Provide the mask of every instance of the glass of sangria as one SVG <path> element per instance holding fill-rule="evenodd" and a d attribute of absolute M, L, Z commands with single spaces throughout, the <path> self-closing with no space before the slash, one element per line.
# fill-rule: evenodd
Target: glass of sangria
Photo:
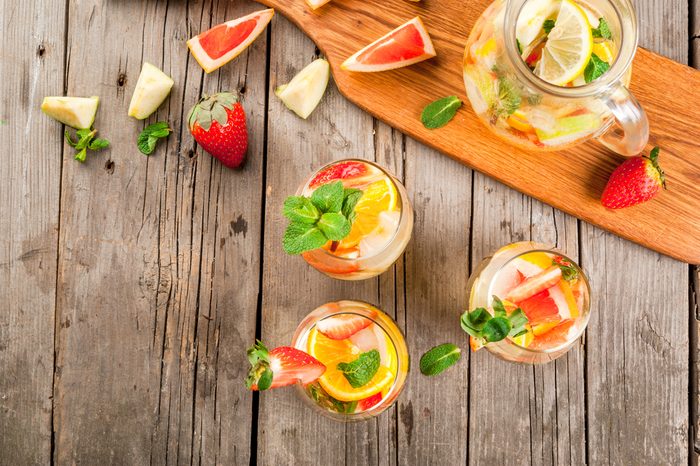
<path fill-rule="evenodd" d="M 469 309 L 483 308 L 493 311 L 495 301 L 501 301 L 508 313 L 520 309 L 527 318 L 523 333 L 485 344 L 486 349 L 500 358 L 513 362 L 537 364 L 551 361 L 565 354 L 584 332 L 590 318 L 590 291 L 587 278 L 575 262 L 556 250 L 535 242 L 518 242 L 504 247 L 482 261 L 468 281 L 469 299 Z M 478 350 L 483 344 L 470 336 L 472 350 Z"/>
<path fill-rule="evenodd" d="M 404 337 L 394 321 L 386 314 L 372 305 L 358 301 L 343 300 L 322 305 L 306 316 L 295 332 L 292 343 L 293 347 L 308 354 L 324 365 L 326 369 L 319 378 L 308 384 L 296 384 L 300 394 L 316 411 L 341 421 L 357 421 L 378 415 L 393 404 L 404 387 L 409 368 L 409 357 Z"/>
<path fill-rule="evenodd" d="M 344 280 L 361 280 L 376 276 L 387 270 L 402 254 L 410 239 L 413 226 L 413 211 L 403 185 L 385 169 L 370 161 L 355 159 L 347 159 L 334 162 L 323 167 L 309 177 L 293 198 L 298 203 L 300 198 L 315 201 L 314 196 L 318 190 L 328 190 L 329 185 L 342 184 L 346 197 L 340 212 L 349 220 L 347 234 L 325 239 L 322 235 L 318 243 L 311 243 L 314 248 L 301 251 L 302 257 L 314 268 L 332 277 Z M 347 199 L 353 197 L 352 191 L 356 194 L 354 208 L 350 206 L 350 212 L 346 212 Z M 286 214 L 292 221 L 288 229 L 293 229 L 293 215 Z M 285 242 L 285 251 L 292 253 L 297 253 L 288 247 Z"/>
<path fill-rule="evenodd" d="M 482 122 L 497 135 L 523 148 L 533 150 L 561 150 L 595 137 L 612 150 L 626 156 L 640 154 L 648 139 L 648 120 L 642 108 L 627 88 L 630 80 L 632 60 L 636 51 L 638 34 L 635 12 L 630 0 L 495 0 L 482 14 L 471 31 L 464 54 L 463 73 L 466 91 L 472 107 Z"/>

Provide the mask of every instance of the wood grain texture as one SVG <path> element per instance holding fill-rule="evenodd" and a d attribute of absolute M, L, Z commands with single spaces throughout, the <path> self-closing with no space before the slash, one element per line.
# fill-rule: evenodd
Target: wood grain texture
<path fill-rule="evenodd" d="M 668 174 L 670 190 L 649 204 L 622 211 L 611 211 L 600 206 L 599 197 L 610 173 L 622 159 L 594 143 L 555 153 L 544 154 L 519 150 L 495 138 L 466 105 L 457 115 L 454 121 L 439 131 L 426 130 L 419 121 L 420 112 L 428 102 L 445 95 L 458 95 L 465 101 L 461 67 L 464 43 L 475 20 L 490 2 L 486 0 L 464 3 L 457 0 L 425 3 L 408 3 L 403 0 L 369 3 L 358 0 L 338 0 L 312 13 L 304 3 L 279 0 L 260 0 L 266 5 L 274 7 L 301 27 L 316 43 L 327 56 L 331 64 L 335 81 L 343 94 L 362 108 L 414 138 L 518 190 L 619 235 L 686 262 L 700 263 L 700 211 L 695 207 L 700 194 L 700 164 L 696 156 L 700 148 L 700 139 L 687 136 L 700 134 L 700 123 L 695 112 L 700 105 L 700 93 L 671 94 L 657 92 L 671 81 L 686 89 L 700 88 L 700 73 L 643 49 L 638 50 L 631 89 L 647 111 L 652 129 L 650 144 L 662 146 L 664 155 L 662 162 Z M 416 15 L 420 15 L 428 27 L 439 57 L 411 67 L 384 73 L 348 73 L 338 69 L 342 61 L 364 45 Z M 663 216 L 654 215 L 658 211 L 669 212 Z M 543 177 L 555 181 L 542 184 Z M 681 58 L 682 51 L 670 54 Z"/>
<path fill-rule="evenodd" d="M 246 464 L 250 455 L 250 396 L 240 382 L 245 362 L 244 346 L 254 339 L 259 270 L 260 204 L 262 189 L 262 138 L 252 139 L 249 162 L 243 171 L 231 171 L 197 150 L 182 123 L 184 114 L 203 90 L 246 88 L 245 100 L 251 134 L 264 134 L 266 44 L 263 37 L 235 64 L 203 80 L 203 72 L 190 57 L 185 44 L 193 28 L 198 30 L 231 15 L 240 15 L 253 5 L 235 6 L 226 2 L 169 5 L 165 2 L 80 2 L 70 3 L 68 94 L 100 93 L 103 103 L 95 126 L 114 143 L 108 153 L 90 157 L 83 167 L 68 157 L 64 160 L 61 247 L 58 310 L 60 327 L 57 339 L 56 420 L 55 460 L 60 463 L 81 462 L 96 464 L 109 459 L 120 464 L 166 464 L 196 461 Z M 150 157 L 139 154 L 134 142 L 144 123 L 127 119 L 125 112 L 143 60 L 150 61 L 172 75 L 177 84 L 168 100 L 150 121 L 167 119 L 177 132 Z M 91 48 L 75 46 L 89 42 L 103 51 L 102 59 L 93 65 Z"/>
<path fill-rule="evenodd" d="M 0 54 L 0 92 L 3 97 L 0 103 L 0 145 L 3 149 L 3 160 L 0 164 L 0 287 L 0 464 L 48 464 L 51 456 L 52 396 L 54 345 L 54 328 L 60 173 L 62 137 L 56 124 L 42 116 L 38 109 L 44 95 L 61 95 L 63 91 L 65 6 L 63 1 L 37 2 L 25 5 L 11 0 L 0 1 L 0 35 L 4 44 Z"/>
<path fill-rule="evenodd" d="M 281 209 L 284 199 L 298 188 L 314 170 L 333 160 L 347 157 L 374 158 L 373 119 L 346 101 L 331 83 L 328 88 L 321 104 L 307 120 L 302 120 L 284 106 L 271 92 L 274 88 L 289 81 L 302 68 L 316 57 L 317 51 L 313 43 L 283 17 L 276 16 L 271 24 L 269 103 L 265 211 L 266 219 L 263 262 L 262 339 L 271 347 L 290 344 L 295 329 L 304 316 L 323 303 L 341 299 L 357 299 L 375 303 L 381 296 L 386 304 L 386 294 L 380 288 L 379 279 L 356 282 L 344 282 L 332 279 L 311 268 L 299 257 L 286 255 L 281 248 L 282 235 L 287 223 Z M 264 465 L 295 464 L 385 464 L 388 460 L 387 435 L 391 435 L 387 422 L 388 415 L 380 419 L 349 426 L 331 420 L 312 411 L 294 390 L 274 390 L 260 395 L 258 426 L 258 463 Z"/>
<path fill-rule="evenodd" d="M 517 365 L 499 360 L 485 350 L 472 354 L 470 363 L 469 464 L 497 464 L 583 464 L 585 460 L 585 407 L 584 352 L 582 343 L 554 363 L 541 366 Z M 472 247 L 472 270 L 476 269 L 482 259 L 505 244 L 515 241 L 532 240 L 556 246 L 577 260 L 578 242 L 577 223 L 575 219 L 537 201 L 524 196 L 481 174 L 475 174 L 474 185 Z"/>

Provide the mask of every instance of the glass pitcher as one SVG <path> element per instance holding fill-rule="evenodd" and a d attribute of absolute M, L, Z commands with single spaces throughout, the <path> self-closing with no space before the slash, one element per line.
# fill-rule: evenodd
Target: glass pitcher
<path fill-rule="evenodd" d="M 635 12 L 629 0 L 575 0 L 586 12 L 592 27 L 597 27 L 599 18 L 605 18 L 612 36 L 611 41 L 615 50 L 608 71 L 595 80 L 587 84 L 582 80 L 563 86 L 554 85 L 540 78 L 530 69 L 521 55 L 523 51 L 516 35 L 521 13 L 529 8 L 555 7 L 562 0 L 495 0 L 482 14 L 472 29 L 465 50 L 463 70 L 466 92 L 474 110 L 482 121 L 496 134 L 521 147 L 532 150 L 560 150 L 596 138 L 613 151 L 626 156 L 638 155 L 647 143 L 649 131 L 646 114 L 627 87 L 630 81 L 632 61 L 637 47 L 638 33 Z"/>

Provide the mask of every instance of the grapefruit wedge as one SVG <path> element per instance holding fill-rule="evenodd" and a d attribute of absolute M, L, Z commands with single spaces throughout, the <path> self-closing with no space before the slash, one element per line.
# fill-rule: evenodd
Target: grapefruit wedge
<path fill-rule="evenodd" d="M 252 13 L 246 16 L 220 24 L 188 40 L 187 44 L 192 54 L 203 69 L 208 73 L 212 72 L 235 58 L 253 42 L 265 28 L 270 21 L 274 13 L 274 9 L 267 9 Z"/>
<path fill-rule="evenodd" d="M 415 17 L 367 46 L 350 57 L 341 65 L 341 69 L 358 72 L 373 72 L 389 70 L 404 67 L 437 56 L 427 30 L 419 17 Z"/>

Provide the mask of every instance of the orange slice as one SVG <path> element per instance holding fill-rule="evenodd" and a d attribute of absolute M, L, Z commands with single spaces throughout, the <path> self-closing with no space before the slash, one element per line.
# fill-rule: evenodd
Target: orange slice
<path fill-rule="evenodd" d="M 209 73 L 217 69 L 232 60 L 250 45 L 260 34 L 270 21 L 274 13 L 274 9 L 268 9 L 255 12 L 243 17 L 220 24 L 188 40 L 187 44 L 193 56 L 204 70 Z"/>
<path fill-rule="evenodd" d="M 374 182 L 364 189 L 363 194 L 355 207 L 356 216 L 352 224 L 352 228 L 348 236 L 340 242 L 339 247 L 346 249 L 354 247 L 366 236 L 372 233 L 375 229 L 379 227 L 381 222 L 380 214 L 383 212 L 394 210 L 397 202 L 398 194 L 393 183 L 387 176 L 379 180 Z"/>
<path fill-rule="evenodd" d="M 325 336 L 315 328 L 310 331 L 307 347 L 308 352 L 326 366 L 326 371 L 318 380 L 320 384 L 327 393 L 334 398 L 341 401 L 359 401 L 389 388 L 395 379 L 395 375 L 388 367 L 381 365 L 373 378 L 364 386 L 357 388 L 352 387 L 341 370 L 337 370 L 337 364 L 343 362 L 348 363 L 354 361 L 362 351 L 348 339 L 342 340 L 333 340 Z"/>
<path fill-rule="evenodd" d="M 419 17 L 416 17 L 385 35 L 348 58 L 340 67 L 345 70 L 360 72 L 373 72 L 389 70 L 404 67 L 427 59 L 437 55 L 428 33 Z"/>

